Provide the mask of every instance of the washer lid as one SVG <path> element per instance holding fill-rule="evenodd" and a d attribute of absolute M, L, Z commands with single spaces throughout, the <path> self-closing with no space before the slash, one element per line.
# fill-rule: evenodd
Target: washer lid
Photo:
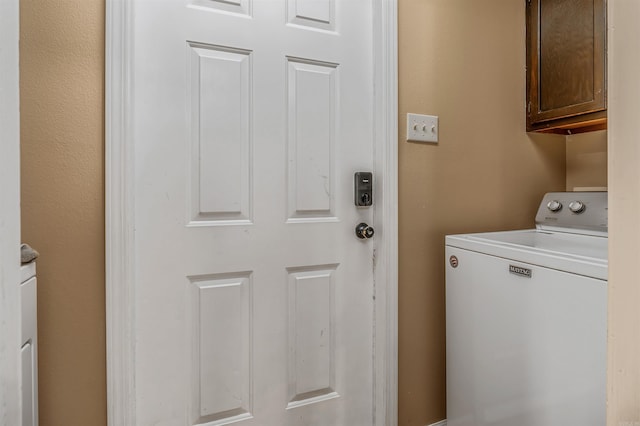
<path fill-rule="evenodd" d="M 607 276 L 607 247 L 608 241 L 607 237 L 584 235 L 560 232 L 550 232 L 538 230 L 511 231 L 469 234 L 446 236 L 447 245 L 514 260 L 526 263 L 606 280 Z"/>

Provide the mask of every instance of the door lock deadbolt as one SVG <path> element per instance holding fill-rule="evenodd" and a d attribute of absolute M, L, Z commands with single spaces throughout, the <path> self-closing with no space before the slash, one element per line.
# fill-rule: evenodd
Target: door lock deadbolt
<path fill-rule="evenodd" d="M 354 176 L 354 202 L 357 207 L 368 207 L 372 205 L 373 197 L 373 189 L 372 172 L 356 172 Z"/>

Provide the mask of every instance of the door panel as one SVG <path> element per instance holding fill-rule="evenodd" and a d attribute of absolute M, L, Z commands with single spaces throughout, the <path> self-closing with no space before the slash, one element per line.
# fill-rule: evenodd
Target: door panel
<path fill-rule="evenodd" d="M 289 188 L 290 220 L 305 218 L 315 219 L 335 217 L 334 201 L 332 196 L 335 192 L 334 161 L 335 128 L 337 108 L 336 84 L 337 64 L 323 63 L 287 57 L 288 130 Z"/>
<path fill-rule="evenodd" d="M 192 395 L 195 400 L 190 401 L 194 410 L 191 421 L 195 424 L 231 417 L 247 418 L 252 410 L 251 391 L 251 357 L 252 353 L 251 338 L 252 327 L 251 320 L 251 274 L 226 275 L 190 277 L 192 288 L 191 322 L 193 383 Z"/>
<path fill-rule="evenodd" d="M 189 43 L 190 57 L 190 85 L 189 89 L 192 144 L 192 176 L 191 189 L 192 221 L 197 222 L 209 222 L 213 224 L 228 220 L 239 221 L 250 221 L 251 201 L 250 113 L 251 85 L 249 72 L 251 65 L 251 57 L 248 51 L 227 49 L 217 46 L 193 43 Z"/>
<path fill-rule="evenodd" d="M 373 421 L 373 254 L 371 241 L 358 240 L 353 232 L 357 223 L 372 221 L 372 209 L 357 209 L 353 202 L 353 172 L 372 170 L 373 104 L 371 4 L 366 1 L 216 1 L 140 0 L 135 3 L 134 117 L 136 188 L 136 404 L 138 425 L 220 425 L 238 421 L 248 425 L 371 425 Z"/>
<path fill-rule="evenodd" d="M 335 29 L 335 0 L 293 0 L 288 3 L 287 14 L 288 22 L 294 24 L 306 27 L 322 29 L 332 31 Z"/>
<path fill-rule="evenodd" d="M 337 395 L 335 391 L 335 314 L 333 297 L 335 289 L 335 270 L 338 265 L 327 265 L 315 268 L 294 268 L 289 271 L 289 367 L 289 408 L 294 407 L 305 401 L 331 398 Z"/>

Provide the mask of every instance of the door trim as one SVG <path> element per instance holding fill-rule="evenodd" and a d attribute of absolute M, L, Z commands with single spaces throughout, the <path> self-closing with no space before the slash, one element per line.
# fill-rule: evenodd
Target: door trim
<path fill-rule="evenodd" d="M 2 137 L 0 144 L 0 326 L 0 402 L 0 425 L 19 425 L 21 417 L 21 386 L 20 327 L 21 323 L 20 292 L 20 155 L 19 80 L 19 0 L 0 1 L 0 94 L 0 130 Z"/>
<path fill-rule="evenodd" d="M 107 408 L 108 426 L 135 426 L 135 332 L 134 245 L 134 166 L 132 130 L 133 44 L 133 0 L 106 0 L 106 7 L 105 155 L 106 237 Z M 374 371 L 374 417 L 376 426 L 395 426 L 397 422 L 397 400 L 398 226 L 398 132 L 397 113 L 398 109 L 397 68 L 397 0 L 373 0 L 375 115 L 374 167 L 377 182 L 376 204 L 374 210 L 374 224 L 380 231 L 375 238 Z"/>
<path fill-rule="evenodd" d="M 133 151 L 131 117 L 132 112 L 133 20 L 133 0 L 106 0 L 106 16 L 105 53 L 106 59 L 105 92 L 105 185 L 106 209 L 105 213 L 106 311 L 107 387 L 107 417 L 109 426 L 135 426 L 135 301 L 133 264 L 134 244 L 134 196 Z"/>
<path fill-rule="evenodd" d="M 374 171 L 377 182 L 377 201 L 374 207 L 374 227 L 382 231 L 374 239 L 374 274 L 375 296 L 374 319 L 374 425 L 379 426 L 397 426 L 398 366 L 398 87 L 397 66 L 398 62 L 397 27 L 397 0 L 373 0 L 374 64 L 374 96 L 375 112 Z"/>

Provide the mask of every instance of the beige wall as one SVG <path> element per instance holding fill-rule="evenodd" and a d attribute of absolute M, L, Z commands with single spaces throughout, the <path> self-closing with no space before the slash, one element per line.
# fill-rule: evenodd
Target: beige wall
<path fill-rule="evenodd" d="M 607 131 L 599 131 L 597 132 L 585 133 L 567 136 L 566 141 L 566 189 L 571 192 L 577 187 L 607 187 Z"/>
<path fill-rule="evenodd" d="M 630 0 L 608 1 L 609 15 L 609 131 L 609 242 L 609 298 L 607 426 L 640 426 L 640 284 L 638 278 L 638 266 L 640 262 L 640 132 L 638 124 L 640 113 L 640 52 L 636 41 L 640 38 L 638 19 L 640 15 L 640 2 Z"/>
<path fill-rule="evenodd" d="M 22 237 L 41 253 L 38 265 L 39 380 L 40 426 L 98 426 L 106 424 L 104 258 L 104 181 L 103 128 L 104 0 L 65 0 L 55 1 L 21 0 L 21 123 L 22 145 Z"/>
<path fill-rule="evenodd" d="M 444 234 L 531 227 L 539 201 L 545 192 L 565 189 L 565 137 L 553 135 L 528 136 L 525 132 L 525 2 L 509 0 L 401 0 L 399 4 L 400 166 L 399 410 L 400 426 L 424 426 L 445 418 L 444 238 Z M 439 115 L 440 143 L 436 146 L 405 142 L 406 112 Z"/>

